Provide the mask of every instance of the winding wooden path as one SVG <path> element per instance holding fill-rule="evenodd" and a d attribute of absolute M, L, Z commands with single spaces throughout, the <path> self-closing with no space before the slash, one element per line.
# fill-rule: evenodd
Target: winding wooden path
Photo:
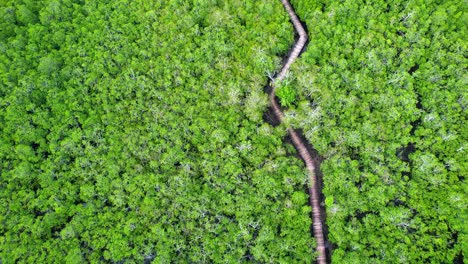
<path fill-rule="evenodd" d="M 322 221 L 320 211 L 320 192 L 317 181 L 317 177 L 315 173 L 315 165 L 311 155 L 307 149 L 306 144 L 299 135 L 297 131 L 289 127 L 288 132 L 294 145 L 305 164 L 308 172 L 309 182 L 310 203 L 312 208 L 313 232 L 317 245 L 316 249 L 318 254 L 317 259 L 317 264 L 326 264 L 326 257 L 325 242 Z M 293 47 L 287 59 L 278 75 L 273 80 L 272 91 L 269 98 L 275 117 L 281 122 L 283 121 L 284 115 L 278 102 L 275 95 L 275 83 L 283 81 L 291 65 L 297 58 L 306 44 L 308 36 L 305 30 L 291 5 L 288 0 L 281 0 L 281 1 L 289 15 L 292 23 L 299 36 L 299 38 Z"/>

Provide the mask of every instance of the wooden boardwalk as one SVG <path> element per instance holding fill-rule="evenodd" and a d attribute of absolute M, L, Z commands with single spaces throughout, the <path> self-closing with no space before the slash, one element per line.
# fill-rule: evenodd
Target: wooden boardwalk
<path fill-rule="evenodd" d="M 320 190 L 318 186 L 317 179 L 315 172 L 315 165 L 313 161 L 311 153 L 307 150 L 306 143 L 299 135 L 296 130 L 289 128 L 288 131 L 294 145 L 305 164 L 308 172 L 309 182 L 310 203 L 312 208 L 313 232 L 317 245 L 316 249 L 318 254 L 317 259 L 317 264 L 326 264 L 326 255 L 324 233 L 320 210 Z M 275 95 L 275 83 L 283 81 L 291 65 L 299 56 L 307 41 L 308 37 L 306 32 L 295 12 L 288 0 L 281 0 L 281 1 L 289 15 L 292 23 L 299 36 L 299 38 L 293 47 L 279 73 L 273 80 L 272 91 L 270 94 L 270 101 L 275 117 L 281 122 L 283 121 L 284 115 L 278 102 Z"/>

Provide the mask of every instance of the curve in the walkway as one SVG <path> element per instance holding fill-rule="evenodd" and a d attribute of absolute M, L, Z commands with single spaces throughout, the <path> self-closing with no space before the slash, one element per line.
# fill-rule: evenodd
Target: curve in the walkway
<path fill-rule="evenodd" d="M 326 253 L 323 226 L 320 211 L 320 191 L 318 186 L 317 177 L 315 173 L 315 165 L 313 161 L 312 156 L 309 152 L 306 146 L 306 142 L 301 138 L 296 130 L 289 128 L 288 132 L 296 149 L 303 160 L 306 166 L 310 183 L 309 184 L 310 202 L 312 209 L 313 232 L 317 245 L 317 264 L 326 264 Z M 290 67 L 300 54 L 306 43 L 308 38 L 307 34 L 293 8 L 288 0 L 280 0 L 290 17 L 292 23 L 299 36 L 299 38 L 294 45 L 279 73 L 273 80 L 272 90 L 270 94 L 270 101 L 275 117 L 281 122 L 283 121 L 284 115 L 278 102 L 275 95 L 275 83 L 283 81 Z"/>

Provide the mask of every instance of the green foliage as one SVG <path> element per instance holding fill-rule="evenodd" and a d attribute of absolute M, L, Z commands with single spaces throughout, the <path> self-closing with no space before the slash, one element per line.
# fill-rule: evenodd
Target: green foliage
<path fill-rule="evenodd" d="M 302 263 L 311 262 L 314 242 L 309 233 L 310 219 L 306 196 L 302 195 L 305 183 L 305 173 L 300 161 L 293 157 L 287 157 L 282 142 L 283 132 L 264 123 L 262 117 L 268 101 L 263 89 L 266 72 L 274 72 L 280 59 L 274 55 L 285 53 L 293 41 L 292 28 L 280 2 L 244 1 L 164 1 L 91 1 L 69 0 L 37 1 L 2 1 L 0 8 L 0 203 L 0 263 L 96 263 L 100 262 L 119 263 L 212 263 L 265 262 Z"/>
<path fill-rule="evenodd" d="M 275 93 L 278 97 L 280 100 L 281 105 L 285 107 L 289 107 L 293 105 L 295 103 L 297 95 L 297 89 L 287 81 L 285 81 L 278 85 L 280 86 L 276 89 Z"/>
<path fill-rule="evenodd" d="M 337 247 L 332 254 L 332 263 L 445 263 L 462 262 L 463 256 L 467 256 L 467 231 L 463 224 L 467 220 L 465 176 L 468 170 L 467 149 L 467 120 L 466 57 L 466 30 L 463 24 L 464 3 L 457 1 L 338 1 L 292 1 L 301 17 L 305 17 L 309 30 L 310 43 L 300 60 L 294 66 L 293 73 L 297 80 L 298 100 L 309 102 L 300 106 L 293 125 L 302 128 L 306 136 L 326 159 L 322 164 L 329 239 Z"/>

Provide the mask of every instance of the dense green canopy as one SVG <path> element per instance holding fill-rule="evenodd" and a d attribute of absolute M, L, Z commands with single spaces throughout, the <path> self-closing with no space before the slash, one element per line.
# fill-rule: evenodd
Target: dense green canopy
<path fill-rule="evenodd" d="M 263 89 L 293 42 L 293 29 L 280 1 L 228 0 L 113 1 L 53 0 L 9 0 L 0 2 L 0 205 L 0 263 L 107 262 L 130 263 L 310 263 L 314 257 L 314 241 L 310 233 L 310 208 L 307 203 L 307 175 L 292 146 L 282 142 L 288 125 L 299 128 L 324 158 L 322 168 L 329 240 L 333 244 L 332 263 L 462 263 L 467 253 L 467 199 L 468 149 L 467 29 L 466 3 L 453 0 L 366 1 L 358 0 L 292 0 L 298 15 L 308 25 L 310 43 L 286 80 L 279 85 L 278 96 L 287 109 L 285 124 L 273 127 L 261 119 L 269 101 Z"/>
<path fill-rule="evenodd" d="M 0 3 L 0 205 L 0 262 L 50 263 L 65 260 L 70 263 L 95 262 L 122 262 L 189 263 L 199 262 L 232 263 L 247 261 L 294 263 L 311 262 L 314 250 L 309 228 L 311 223 L 305 190 L 307 176 L 300 161 L 289 155 L 292 149 L 283 147 L 284 127 L 273 128 L 261 119 L 268 100 L 262 89 L 267 79 L 266 74 L 279 67 L 279 55 L 286 53 L 293 40 L 293 30 L 280 2 L 244 1 L 163 1 L 97 1 L 14 0 Z"/>
<path fill-rule="evenodd" d="M 294 126 L 304 129 L 306 136 L 326 159 L 322 165 L 330 240 L 336 247 L 332 256 L 332 263 L 446 263 L 461 262 L 468 253 L 467 242 L 467 186 L 464 179 L 468 173 L 468 124 L 467 120 L 468 92 L 466 80 L 467 54 L 466 6 L 462 1 L 356 1 L 294 0 L 295 9 L 308 25 L 310 41 L 306 51 L 296 64 L 290 82 L 294 83 L 299 95 L 294 107 L 286 114 Z"/>

